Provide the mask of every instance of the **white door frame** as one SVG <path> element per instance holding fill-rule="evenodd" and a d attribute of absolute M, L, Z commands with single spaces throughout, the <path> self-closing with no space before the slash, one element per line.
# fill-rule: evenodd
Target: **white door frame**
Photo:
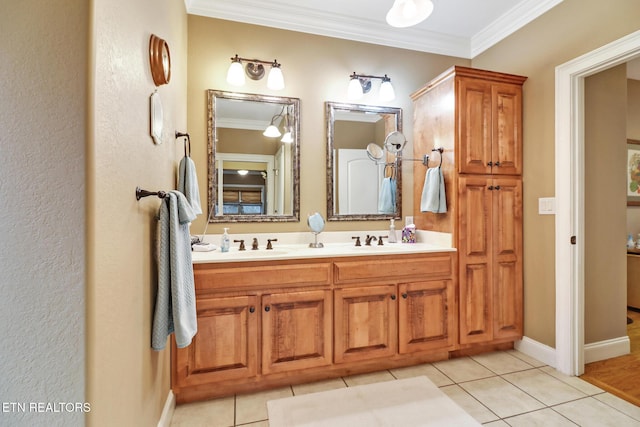
<path fill-rule="evenodd" d="M 584 186 L 584 78 L 625 62 L 640 55 L 640 30 L 561 65 L 556 68 L 555 143 L 555 182 L 556 216 L 555 246 L 556 290 L 556 369 L 568 375 L 581 375 L 584 371 Z M 571 236 L 576 236 L 576 245 L 570 243 Z"/>

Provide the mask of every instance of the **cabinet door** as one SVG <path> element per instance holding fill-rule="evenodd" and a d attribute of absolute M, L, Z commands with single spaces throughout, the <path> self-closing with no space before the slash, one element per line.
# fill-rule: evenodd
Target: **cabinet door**
<path fill-rule="evenodd" d="M 265 295 L 262 299 L 263 306 L 262 317 L 262 373 L 266 374 L 327 365 L 331 364 L 332 348 L 332 309 L 331 290 L 310 291 Z"/>
<path fill-rule="evenodd" d="M 491 162 L 493 166 L 491 170 L 491 174 L 512 175 L 522 175 L 522 87 L 519 85 L 494 83 L 492 87 L 492 120 L 493 126 L 492 135 Z"/>
<path fill-rule="evenodd" d="M 491 160 L 492 128 L 491 124 L 492 100 L 491 83 L 476 79 L 459 78 L 457 92 L 459 108 L 458 124 L 459 156 L 458 161 L 460 173 L 487 174 L 491 173 Z"/>
<path fill-rule="evenodd" d="M 459 278 L 459 309 L 460 343 L 465 344 L 489 341 L 492 337 L 492 294 L 491 273 L 492 243 L 492 191 L 488 189 L 491 183 L 487 177 L 468 177 L 460 177 L 459 184 L 459 248 L 458 246 L 460 271 Z"/>
<path fill-rule="evenodd" d="M 457 313 L 455 309 L 455 294 L 452 281 L 448 280 L 422 282 L 399 284 L 398 330 L 399 334 L 399 354 L 422 351 L 440 349 L 454 349 L 456 337 Z"/>
<path fill-rule="evenodd" d="M 335 363 L 358 361 L 395 355 L 397 346 L 397 300 L 395 284 L 378 286 L 336 289 L 334 293 L 335 315 L 335 348 L 334 359 Z"/>
<path fill-rule="evenodd" d="M 493 201 L 493 280 L 494 292 L 493 299 L 494 339 L 511 338 L 521 338 L 523 331 L 522 234 L 522 183 L 520 179 L 513 179 L 504 178 L 493 180 L 494 191 L 492 191 Z"/>
<path fill-rule="evenodd" d="M 258 326 L 257 299 L 256 295 L 232 297 L 197 299 L 196 304 L 198 323 L 198 331 L 189 347 L 176 350 L 176 381 L 178 386 L 188 386 L 255 376 L 257 372 Z"/>

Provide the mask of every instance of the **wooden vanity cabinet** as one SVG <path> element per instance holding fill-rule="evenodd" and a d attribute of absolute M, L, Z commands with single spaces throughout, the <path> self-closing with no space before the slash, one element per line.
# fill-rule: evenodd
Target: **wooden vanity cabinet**
<path fill-rule="evenodd" d="M 446 191 L 447 213 L 439 214 L 420 211 L 422 185 L 416 185 L 414 189 L 414 221 L 418 229 L 451 233 L 454 247 L 458 249 L 459 344 L 462 348 L 486 344 L 497 344 L 521 339 L 523 332 L 522 218 L 522 88 L 526 77 L 456 66 L 446 71 L 413 94 L 414 114 L 414 159 L 431 153 L 436 144 L 443 148 L 442 165 Z M 416 165 L 414 169 L 414 182 L 423 184 L 426 169 Z M 432 157 L 439 160 L 439 153 L 433 153 Z"/>
<path fill-rule="evenodd" d="M 198 264 L 194 266 L 198 331 L 190 346 L 178 350 L 172 338 L 172 388 L 178 403 L 257 390 L 445 359 L 457 345 L 457 308 L 455 294 L 456 261 L 454 252 L 435 253 L 252 262 Z"/>

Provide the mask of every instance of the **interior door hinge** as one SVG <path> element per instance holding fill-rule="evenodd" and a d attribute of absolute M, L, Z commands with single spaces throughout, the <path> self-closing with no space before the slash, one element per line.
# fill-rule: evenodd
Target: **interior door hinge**
<path fill-rule="evenodd" d="M 576 236 L 571 236 L 570 241 L 571 244 L 574 245 L 576 244 Z"/>

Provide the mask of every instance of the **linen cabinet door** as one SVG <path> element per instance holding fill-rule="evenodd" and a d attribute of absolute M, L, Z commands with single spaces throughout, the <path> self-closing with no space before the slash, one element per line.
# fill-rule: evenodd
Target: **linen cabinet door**
<path fill-rule="evenodd" d="M 501 175 L 522 175 L 522 85 L 496 83 L 492 87 L 492 121 L 493 125 L 492 136 L 491 162 L 492 166 L 491 173 Z"/>
<path fill-rule="evenodd" d="M 397 298 L 395 285 L 382 285 L 377 286 L 335 289 L 334 294 L 335 316 L 334 325 L 335 341 L 334 362 L 339 363 L 366 360 L 381 357 L 391 356 L 396 353 L 397 345 Z"/>
<path fill-rule="evenodd" d="M 456 342 L 457 313 L 455 309 L 455 291 L 451 280 L 426 281 L 425 282 L 407 283 L 399 285 L 398 329 L 399 333 L 399 354 L 440 349 L 454 349 Z"/>
<path fill-rule="evenodd" d="M 494 185 L 493 198 L 493 274 L 494 301 L 493 306 L 494 339 L 512 338 L 517 339 L 521 338 L 523 333 L 523 279 L 522 256 L 522 180 L 502 178 L 493 180 Z"/>
<path fill-rule="evenodd" d="M 178 387 L 197 385 L 232 379 L 254 377 L 257 373 L 258 329 L 257 296 L 249 296 L 206 298 L 197 299 L 196 304 L 198 323 L 198 331 L 189 347 L 179 349 L 174 347 L 176 354 L 175 362 L 177 375 L 174 379 Z"/>
<path fill-rule="evenodd" d="M 492 110 L 491 83 L 482 80 L 470 78 L 459 78 L 457 91 L 458 101 L 458 138 L 459 142 L 458 171 L 462 173 L 485 174 L 491 173 L 491 163 L 492 135 L 491 116 Z"/>
<path fill-rule="evenodd" d="M 331 290 L 317 290 L 264 295 L 262 299 L 263 306 L 262 317 L 262 373 L 266 374 L 329 365 L 332 361 L 332 305 Z"/>
<path fill-rule="evenodd" d="M 493 318 L 492 311 L 492 300 L 493 296 L 491 263 L 492 259 L 492 195 L 493 191 L 489 189 L 491 182 L 490 178 L 484 177 L 463 176 L 459 181 L 459 241 L 458 245 L 459 257 L 459 318 L 460 344 L 466 344 L 490 341 L 492 337 Z"/>

